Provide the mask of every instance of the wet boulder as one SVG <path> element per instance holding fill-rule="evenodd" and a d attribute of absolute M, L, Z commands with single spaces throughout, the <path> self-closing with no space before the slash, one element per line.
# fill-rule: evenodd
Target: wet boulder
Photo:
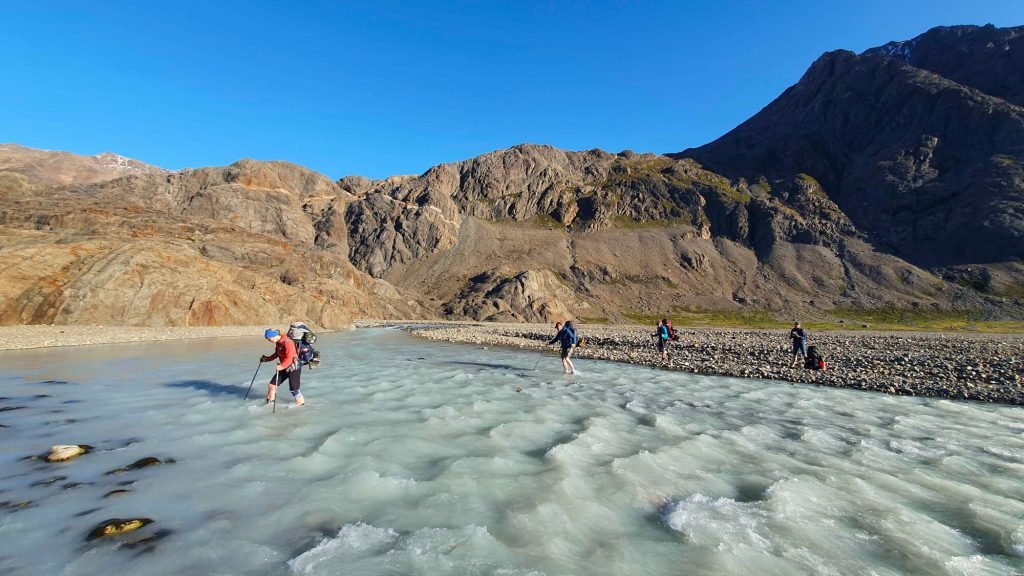
<path fill-rule="evenodd" d="M 155 457 L 147 457 L 138 460 L 124 467 L 111 470 L 105 473 L 107 475 L 117 474 L 136 470 L 148 467 L 162 464 L 163 462 L 159 459 Z"/>
<path fill-rule="evenodd" d="M 45 458 L 47 462 L 60 462 L 67 461 L 89 452 L 94 447 L 87 445 L 55 445 L 51 447 L 50 453 Z"/>
<path fill-rule="evenodd" d="M 86 538 L 89 541 L 105 537 L 115 536 L 135 531 L 136 530 L 154 522 L 151 518 L 133 518 L 127 519 L 115 518 L 111 518 L 100 523 L 90 531 Z"/>

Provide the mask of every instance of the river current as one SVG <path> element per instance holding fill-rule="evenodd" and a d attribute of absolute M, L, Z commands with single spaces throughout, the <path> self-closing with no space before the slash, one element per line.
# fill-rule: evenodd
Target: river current
<path fill-rule="evenodd" d="M 271 368 L 263 366 L 248 402 L 242 399 L 260 357 L 272 349 L 261 337 L 0 352 L 0 439 L 0 573 L 10 575 L 346 574 L 649 575 L 676 574 L 841 575 L 953 574 L 1024 574 L 1024 411 L 1019 407 L 901 397 L 777 382 L 701 376 L 597 361 L 578 360 L 579 375 L 563 376 L 557 356 L 533 352 L 425 342 L 393 329 L 369 329 L 321 336 L 321 369 L 302 373 L 306 406 L 295 408 L 283 389 L 276 410 L 262 402 Z M 155 522 L 130 535 L 86 541 L 89 530 L 107 518 L 149 517 Z M 25 457 L 45 454 L 53 444 L 90 444 L 96 449 L 70 462 L 53 464 Z M 166 463 L 131 471 L 108 473 L 150 455 Z"/>

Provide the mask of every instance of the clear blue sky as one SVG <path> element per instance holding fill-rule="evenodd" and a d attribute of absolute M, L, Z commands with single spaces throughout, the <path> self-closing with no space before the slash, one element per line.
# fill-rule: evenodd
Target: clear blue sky
<path fill-rule="evenodd" d="M 1024 0 L 699 1 L 339 2 L 184 1 L 166 2 L 0 0 L 0 141 L 87 154 L 112 151 L 171 169 L 227 164 L 243 157 L 290 160 L 337 178 L 352 173 L 373 177 L 422 172 L 436 163 L 460 160 L 523 142 L 551 144 L 563 148 L 671 152 L 712 141 L 759 110 L 795 81 L 822 52 L 842 48 L 858 51 L 896 39 L 909 39 L 937 25 L 993 23 L 998 26 L 1024 25 Z"/>

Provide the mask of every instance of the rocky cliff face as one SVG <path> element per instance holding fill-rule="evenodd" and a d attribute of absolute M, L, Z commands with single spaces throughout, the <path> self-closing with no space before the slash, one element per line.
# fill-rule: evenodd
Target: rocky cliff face
<path fill-rule="evenodd" d="M 244 160 L 230 166 L 175 173 L 133 175 L 92 184 L 45 188 L 33 186 L 33 193 L 0 196 L 0 264 L 6 271 L 0 317 L 2 323 L 94 323 L 112 325 L 207 325 L 281 323 L 299 318 L 327 328 L 347 325 L 353 317 L 423 316 L 419 305 L 388 284 L 361 273 L 349 263 L 347 239 L 342 215 L 351 196 L 328 178 L 293 164 Z"/>

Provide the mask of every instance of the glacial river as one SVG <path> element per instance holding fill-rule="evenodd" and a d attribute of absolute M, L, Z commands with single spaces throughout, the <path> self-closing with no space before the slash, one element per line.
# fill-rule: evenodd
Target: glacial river
<path fill-rule="evenodd" d="M 306 407 L 294 408 L 285 389 L 275 414 L 262 400 L 271 367 L 263 366 L 248 402 L 242 400 L 260 355 L 272 349 L 261 337 L 0 352 L 0 503 L 0 574 L 10 575 L 338 575 L 414 574 L 577 575 L 747 574 L 781 575 L 1024 574 L 1024 408 L 899 397 L 784 383 L 698 376 L 596 361 L 579 360 L 580 375 L 563 376 L 557 359 L 531 352 L 430 343 L 387 328 L 322 335 L 322 368 L 303 372 Z M 99 521 L 144 516 L 155 521 L 130 535 L 85 541 Z M 50 464 L 27 457 L 46 453 L 52 444 L 90 444 L 95 450 L 68 463 Z M 150 455 L 168 463 L 120 473 L 107 473 Z"/>

